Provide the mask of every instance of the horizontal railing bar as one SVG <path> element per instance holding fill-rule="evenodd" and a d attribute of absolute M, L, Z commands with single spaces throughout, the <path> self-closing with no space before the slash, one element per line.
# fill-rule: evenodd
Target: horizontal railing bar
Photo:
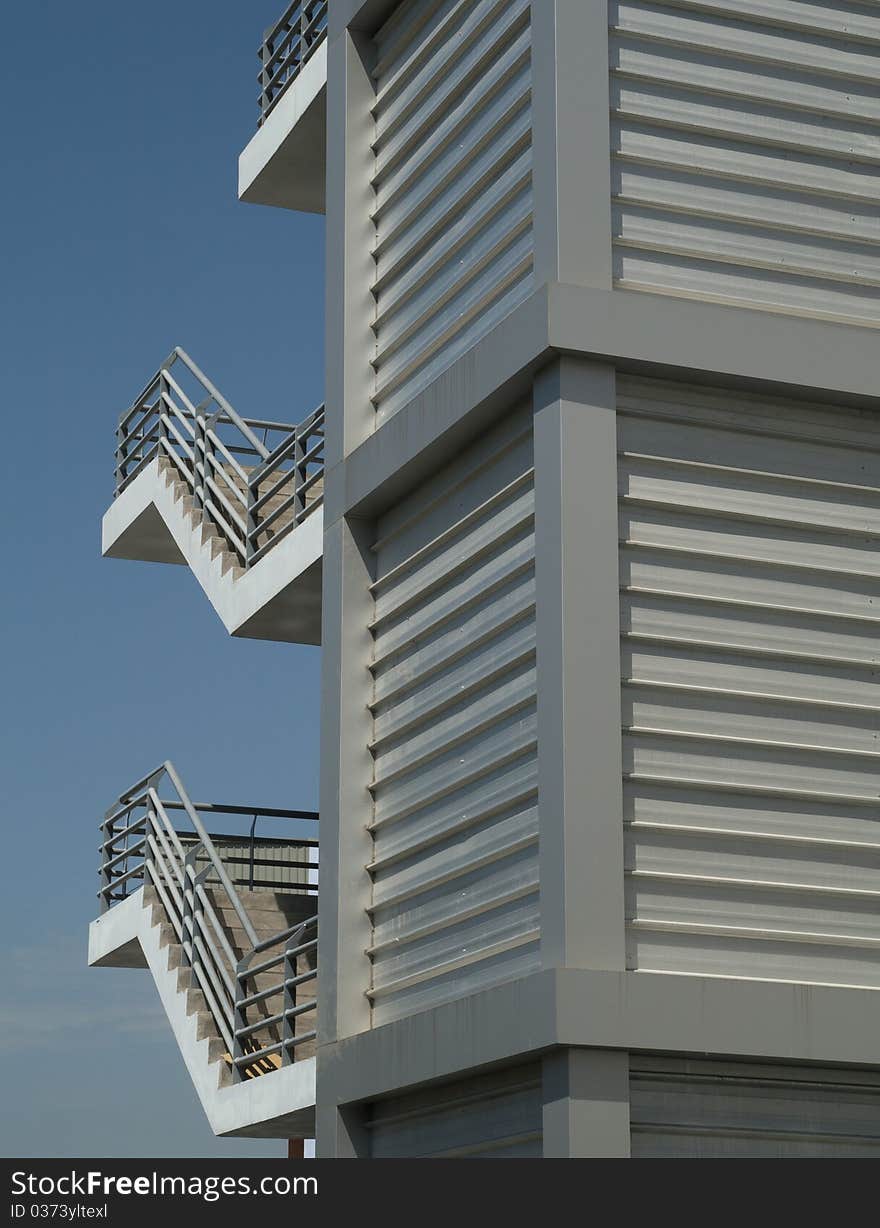
<path fill-rule="evenodd" d="M 238 1040 L 248 1037 L 265 1028 L 276 1026 L 284 1021 L 284 1013 L 282 1012 L 265 1018 L 243 1027 L 236 1028 L 234 1032 L 235 1039 Z M 235 1005 L 240 1008 L 241 1002 Z"/>
<path fill-rule="evenodd" d="M 102 852 L 109 851 L 114 844 L 120 839 L 125 838 L 128 834 L 140 832 L 146 828 L 146 815 L 142 816 L 126 827 L 116 832 L 99 846 L 97 851 Z"/>
<path fill-rule="evenodd" d="M 261 520 L 255 528 L 250 532 L 250 536 L 254 537 L 261 532 L 266 531 L 281 517 L 295 505 L 296 499 L 296 493 L 294 492 L 281 504 L 268 515 Z"/>
<path fill-rule="evenodd" d="M 116 889 L 123 883 L 136 876 L 142 876 L 144 867 L 142 863 L 124 873 L 119 875 L 114 876 L 110 884 L 109 884 L 96 894 L 100 897 L 108 888 Z"/>
<path fill-rule="evenodd" d="M 296 478 L 296 466 L 282 472 L 280 476 L 269 489 L 253 501 L 250 508 L 251 514 L 257 514 L 271 499 L 277 495 L 282 486 Z M 256 489 L 259 484 L 251 484 L 251 490 Z"/>
<path fill-rule="evenodd" d="M 147 800 L 150 784 L 153 779 L 162 775 L 166 769 L 163 763 L 141 778 L 124 793 L 119 796 L 118 801 L 121 805 L 132 805 L 141 804 Z M 143 796 L 137 799 L 135 795 L 140 795 L 143 790 Z"/>
<path fill-rule="evenodd" d="M 156 456 L 159 450 L 161 439 L 142 457 L 132 472 L 125 474 L 123 479 L 118 485 L 119 492 L 132 482 L 147 466 Z"/>
<path fill-rule="evenodd" d="M 254 944 L 253 953 L 258 954 L 274 945 L 285 942 L 299 932 L 304 932 L 308 929 L 317 925 L 318 919 L 317 914 L 296 924 L 266 940 Z"/>
<path fill-rule="evenodd" d="M 284 1047 L 284 1042 L 277 1042 L 271 1045 L 247 1054 L 240 1055 L 232 1059 L 235 1065 L 247 1067 L 253 1065 L 271 1055 L 280 1052 Z"/>
<path fill-rule="evenodd" d="M 259 976 L 264 973 L 269 973 L 286 959 L 290 959 L 318 946 L 318 938 L 313 938 L 311 942 L 304 942 L 300 947 L 295 947 L 291 950 L 282 950 L 276 955 L 272 955 L 271 959 L 264 959 L 262 964 L 254 964 L 252 968 L 239 969 L 236 974 L 239 981 L 250 980 L 254 976 Z M 281 937 L 265 939 L 271 946 L 284 941 Z"/>
<path fill-rule="evenodd" d="M 236 999 L 236 1009 L 243 1010 L 260 1002 L 282 993 L 284 989 L 284 983 L 283 980 L 266 989 L 264 989 L 245 998 Z"/>
<path fill-rule="evenodd" d="M 297 527 L 298 522 L 294 519 L 289 523 L 281 527 L 269 541 L 265 543 L 251 554 L 248 565 L 253 566 L 263 558 L 273 546 L 278 545 L 283 538 L 291 531 Z M 255 536 L 253 532 L 248 536 L 252 539 Z M 257 533 L 262 527 L 261 525 L 256 531 Z"/>
<path fill-rule="evenodd" d="M 146 843 L 146 835 L 129 847 L 122 850 L 104 862 L 102 867 L 105 872 L 109 871 L 113 866 L 126 859 L 127 857 L 140 855 Z M 113 882 L 120 881 L 120 876 L 113 875 Z"/>
<path fill-rule="evenodd" d="M 237 804 L 231 805 L 220 803 L 210 803 L 201 802 L 192 804 L 197 811 L 202 812 L 243 815 L 273 818 L 284 818 L 318 820 L 319 812 L 308 810 L 301 810 L 272 807 L 252 806 Z M 186 806 L 180 801 L 162 799 L 165 809 L 185 810 Z M 301 843 L 310 843 L 305 838 Z"/>

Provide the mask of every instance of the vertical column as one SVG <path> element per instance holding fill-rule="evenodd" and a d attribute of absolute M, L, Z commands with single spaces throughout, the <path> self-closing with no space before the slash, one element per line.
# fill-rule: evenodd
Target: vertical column
<path fill-rule="evenodd" d="M 612 284 L 608 0 L 532 0 L 533 146 L 533 171 L 536 285 L 556 281 L 610 289 Z"/>
<path fill-rule="evenodd" d="M 621 732 L 615 375 L 613 367 L 585 360 L 560 357 L 537 376 L 534 389 L 537 622 L 538 729 L 542 959 L 545 967 L 562 966 L 622 970 L 625 966 Z"/>
<path fill-rule="evenodd" d="M 328 470 L 356 447 L 375 427 L 371 396 L 374 303 L 370 289 L 374 267 L 372 253 L 375 230 L 371 217 L 375 199 L 371 187 L 374 89 L 370 70 L 373 53 L 373 41 L 361 32 L 344 29 L 334 34 L 332 28 L 328 44 L 326 214 L 326 463 Z"/>
<path fill-rule="evenodd" d="M 332 1101 L 326 1102 L 319 1097 L 316 1109 L 316 1129 L 315 1156 L 320 1159 L 342 1159 L 369 1158 L 368 1132 L 364 1128 L 359 1110 L 355 1107 L 338 1105 Z"/>
<path fill-rule="evenodd" d="M 370 962 L 365 952 L 370 943 L 369 918 L 366 911 L 371 899 L 371 882 L 365 867 L 370 862 L 371 842 L 367 827 L 372 811 L 369 787 L 373 774 L 370 752 L 371 720 L 368 705 L 373 690 L 369 668 L 372 646 L 369 624 L 371 612 L 372 522 L 340 518 L 324 529 L 323 583 L 320 817 L 320 859 L 317 1038 L 320 1046 L 360 1032 L 370 1027 L 370 1004 L 365 994 L 370 984 Z M 328 480 L 337 480 L 339 473 L 328 475 Z"/>
<path fill-rule="evenodd" d="M 543 1060 L 543 1110 L 544 1158 L 593 1158 L 630 1157 L 629 1066 L 627 1052 L 582 1048 L 566 1048 L 552 1052 Z"/>

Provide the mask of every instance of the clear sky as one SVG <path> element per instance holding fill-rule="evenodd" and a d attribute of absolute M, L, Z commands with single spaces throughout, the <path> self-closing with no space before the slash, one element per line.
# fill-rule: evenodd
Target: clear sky
<path fill-rule="evenodd" d="M 111 498 L 115 422 L 173 346 L 182 344 L 242 414 L 296 421 L 323 399 L 323 219 L 236 202 L 236 157 L 256 128 L 256 55 L 262 31 L 283 9 L 283 0 L 155 0 L 138 6 L 113 0 L 31 0 L 3 8 L 0 84 L 3 171 L 0 210 L 0 353 L 2 361 L 2 762 L 3 834 L 0 948 L 0 1154 L 7 1156 L 202 1156 L 283 1154 L 284 1143 L 212 1139 L 146 972 L 85 968 L 87 925 L 96 913 L 98 821 L 118 793 L 166 757 L 175 760 L 193 797 L 308 808 L 317 806 L 318 649 L 230 639 L 186 568 L 99 559 L 100 519 Z"/>

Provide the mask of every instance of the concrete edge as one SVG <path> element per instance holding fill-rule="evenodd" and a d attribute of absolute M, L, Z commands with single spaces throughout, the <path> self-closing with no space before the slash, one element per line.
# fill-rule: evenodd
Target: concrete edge
<path fill-rule="evenodd" d="M 314 1137 L 316 1059 L 309 1058 L 258 1078 L 227 1087 L 219 1087 L 220 1063 L 209 1061 L 209 1040 L 196 1037 L 196 1016 L 187 1014 L 186 995 L 177 989 L 177 969 L 167 969 L 167 947 L 160 946 L 160 926 L 151 923 L 150 908 L 144 904 L 143 887 L 95 921 L 89 927 L 89 966 L 143 966 L 149 969 L 185 1065 L 214 1135 L 245 1137 Z M 140 948 L 142 961 L 139 965 L 113 963 L 114 959 L 136 942 Z"/>
<path fill-rule="evenodd" d="M 126 535 L 136 534 L 138 524 L 152 506 L 160 516 L 169 536 L 169 555 L 175 551 L 190 569 L 230 635 L 242 634 L 250 623 L 274 600 L 319 562 L 323 554 L 323 506 L 314 511 L 266 556 L 237 579 L 222 573 L 221 558 L 211 558 L 210 549 L 201 543 L 201 528 L 193 528 L 177 506 L 172 492 L 159 473 L 158 460 L 153 460 L 111 505 L 102 519 L 102 556 L 139 558 L 137 543 L 128 545 L 123 553 L 119 546 Z"/>

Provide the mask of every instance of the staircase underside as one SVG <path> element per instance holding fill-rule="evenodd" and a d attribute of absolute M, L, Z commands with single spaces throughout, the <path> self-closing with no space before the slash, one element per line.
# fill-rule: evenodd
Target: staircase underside
<path fill-rule="evenodd" d="M 242 572 L 225 551 L 219 551 L 201 525 L 195 525 L 163 474 L 158 458 L 152 461 L 113 502 L 102 521 L 102 554 L 107 557 L 188 565 L 229 633 L 235 636 L 310 644 L 320 644 L 323 531 L 323 510 L 319 507 L 275 545 L 257 564 Z"/>
<path fill-rule="evenodd" d="M 103 967 L 149 968 L 186 1066 L 214 1134 L 242 1137 L 309 1138 L 315 1135 L 315 1057 L 305 1058 L 263 1076 L 232 1084 L 221 1041 L 212 1028 L 206 1027 L 199 992 L 181 988 L 181 971 L 175 964 L 165 927 L 154 922 L 152 904 L 145 903 L 143 887 L 90 925 L 88 965 Z"/>

